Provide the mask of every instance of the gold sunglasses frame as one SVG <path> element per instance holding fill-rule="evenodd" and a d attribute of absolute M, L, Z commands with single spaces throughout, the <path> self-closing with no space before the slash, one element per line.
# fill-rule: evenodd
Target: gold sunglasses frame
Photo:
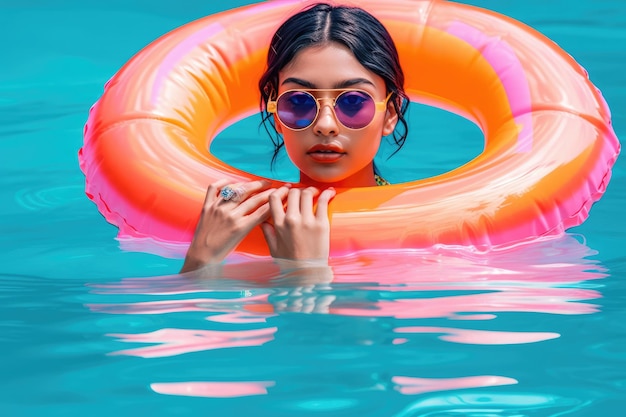
<path fill-rule="evenodd" d="M 332 100 L 331 108 L 335 119 L 340 125 L 349 130 L 361 130 L 366 128 L 373 122 L 376 113 L 386 110 L 388 102 L 393 93 L 391 92 L 388 94 L 384 101 L 377 102 L 368 91 L 360 89 L 352 89 L 349 88 L 345 89 L 293 89 L 287 90 L 282 93 L 274 100 L 268 100 L 266 107 L 266 111 L 271 114 L 275 114 L 281 125 L 290 130 L 295 131 L 302 131 L 307 129 L 312 126 L 316 122 L 322 107 L 321 100 Z M 310 124 L 303 128 L 296 129 L 288 126 L 283 122 L 277 112 L 277 101 L 284 95 L 292 92 L 299 92 L 308 94 L 316 101 L 317 105 L 316 114 Z M 343 124 L 336 114 L 335 107 L 337 99 L 346 92 L 357 92 L 365 94 L 371 98 L 375 106 L 375 114 L 369 122 L 368 124 L 360 128 L 351 128 Z M 340 92 L 334 97 L 315 97 L 314 93 L 335 93 Z"/>

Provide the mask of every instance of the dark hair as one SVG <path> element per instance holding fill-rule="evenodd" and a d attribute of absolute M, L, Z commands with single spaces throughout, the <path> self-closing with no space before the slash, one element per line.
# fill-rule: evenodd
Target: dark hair
<path fill-rule="evenodd" d="M 409 100 L 404 90 L 404 74 L 400 65 L 397 50 L 391 36 L 379 20 L 361 8 L 345 6 L 335 6 L 324 3 L 317 3 L 292 16 L 281 25 L 272 38 L 267 57 L 267 68 L 259 82 L 261 101 L 262 124 L 270 136 L 275 147 L 272 164 L 274 164 L 278 154 L 284 143 L 276 131 L 272 115 L 266 111 L 265 105 L 278 91 L 278 73 L 291 62 L 298 52 L 310 46 L 319 46 L 333 42 L 346 46 L 363 66 L 384 79 L 387 91 L 392 94 L 390 100 L 398 115 L 398 124 L 393 133 L 393 139 L 398 148 L 392 155 L 400 149 L 406 140 L 408 129 L 405 114 L 409 104 Z"/>

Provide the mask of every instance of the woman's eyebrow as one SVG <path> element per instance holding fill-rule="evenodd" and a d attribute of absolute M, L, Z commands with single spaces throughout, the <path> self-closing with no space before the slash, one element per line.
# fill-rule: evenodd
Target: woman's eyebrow
<path fill-rule="evenodd" d="M 367 79 L 363 78 L 355 78 L 341 81 L 335 84 L 332 88 L 338 89 L 350 87 L 357 85 L 366 84 L 374 86 L 373 82 Z M 314 89 L 319 88 L 314 84 L 309 81 L 301 79 L 294 77 L 288 77 L 280 84 L 283 85 L 289 83 L 297 84 L 305 88 Z"/>
<path fill-rule="evenodd" d="M 290 83 L 298 84 L 299 85 L 306 88 L 314 89 L 316 88 L 314 84 L 308 81 L 294 77 L 289 77 L 284 80 L 281 84 L 282 85 Z"/>
<path fill-rule="evenodd" d="M 355 79 L 350 79 L 342 81 L 336 84 L 335 84 L 334 88 L 344 88 L 351 87 L 356 85 L 365 84 L 370 84 L 368 85 L 374 86 L 373 82 L 367 79 L 363 78 L 353 78 Z"/>

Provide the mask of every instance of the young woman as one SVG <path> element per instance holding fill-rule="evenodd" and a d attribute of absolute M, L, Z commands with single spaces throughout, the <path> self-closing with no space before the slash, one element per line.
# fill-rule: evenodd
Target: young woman
<path fill-rule="evenodd" d="M 373 162 L 383 136 L 391 135 L 399 147 L 406 140 L 407 126 L 404 115 L 409 103 L 403 88 L 404 78 L 394 43 L 384 26 L 369 13 L 359 8 L 319 3 L 295 14 L 280 26 L 270 43 L 266 70 L 259 82 L 262 100 L 263 121 L 275 145 L 274 160 L 283 145 L 290 159 L 300 171 L 300 183 L 294 186 L 286 185 L 276 189 L 263 180 L 229 185 L 221 180 L 209 186 L 201 216 L 181 271 L 185 272 L 221 262 L 254 227 L 261 226 L 271 254 L 276 259 L 296 261 L 298 265 L 326 265 L 329 256 L 330 236 L 328 205 L 335 193 L 335 188 L 383 185 L 387 182 L 379 176 Z"/>

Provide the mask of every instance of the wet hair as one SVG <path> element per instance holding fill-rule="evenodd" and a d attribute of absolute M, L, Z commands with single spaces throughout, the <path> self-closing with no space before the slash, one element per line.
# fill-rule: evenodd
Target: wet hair
<path fill-rule="evenodd" d="M 269 99 L 275 99 L 278 91 L 278 82 L 279 72 L 292 61 L 299 52 L 309 47 L 336 43 L 347 47 L 354 55 L 361 65 L 384 79 L 387 92 L 392 94 L 390 100 L 398 115 L 398 122 L 392 136 L 394 142 L 398 147 L 392 154 L 396 153 L 406 141 L 408 126 L 405 116 L 409 104 L 409 100 L 404 90 L 404 74 L 400 65 L 397 49 L 389 33 L 379 20 L 361 8 L 346 6 L 336 6 L 324 3 L 318 3 L 308 7 L 292 16 L 281 25 L 272 38 L 268 52 L 266 70 L 259 80 L 259 87 L 261 95 L 261 106 L 262 124 L 272 140 L 275 148 L 272 160 L 273 165 L 284 142 L 276 130 L 273 115 L 266 111 L 265 106 Z"/>

